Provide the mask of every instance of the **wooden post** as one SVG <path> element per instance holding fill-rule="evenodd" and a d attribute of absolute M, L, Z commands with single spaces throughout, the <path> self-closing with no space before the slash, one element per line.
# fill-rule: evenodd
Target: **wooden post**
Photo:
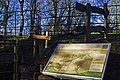
<path fill-rule="evenodd" d="M 17 56 L 18 48 L 18 44 L 19 40 L 18 38 L 15 42 L 14 49 L 14 55 L 13 53 L 14 59 L 13 58 L 14 62 L 14 69 L 13 80 L 19 80 L 19 76 L 18 73 L 19 73 L 18 66 L 19 68 L 18 63 L 19 65 L 18 60 L 18 54 Z"/>
<path fill-rule="evenodd" d="M 86 29 L 84 40 L 86 42 L 90 41 L 89 40 L 89 38 L 90 34 L 89 36 L 90 32 L 89 34 L 90 22 L 90 17 L 91 11 L 90 10 L 91 4 L 87 4 L 86 17 L 86 21 L 85 25 Z"/>
<path fill-rule="evenodd" d="M 45 41 L 45 48 L 47 48 L 48 42 L 47 38 Z M 46 31 L 46 36 L 48 36 L 48 31 Z"/>
<path fill-rule="evenodd" d="M 109 14 L 109 12 L 107 8 L 107 3 L 105 3 L 104 6 L 104 26 L 105 28 L 104 39 L 107 39 L 108 33 L 108 19 L 107 18 Z"/>
<path fill-rule="evenodd" d="M 14 60 L 13 58 L 14 63 L 13 72 L 14 70 L 13 75 L 13 80 L 16 80 L 17 79 L 16 76 L 17 69 L 15 68 L 17 67 L 16 62 L 16 45 L 14 45 L 14 54 L 13 52 Z"/>
<path fill-rule="evenodd" d="M 36 47 L 36 40 L 34 38 L 33 43 L 33 57 L 35 57 Z"/>

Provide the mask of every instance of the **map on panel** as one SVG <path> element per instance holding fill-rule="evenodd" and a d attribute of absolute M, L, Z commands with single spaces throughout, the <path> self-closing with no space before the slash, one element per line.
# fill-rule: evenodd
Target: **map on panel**
<path fill-rule="evenodd" d="M 106 63 L 111 44 L 109 43 L 95 43 L 97 44 L 93 43 L 94 44 L 90 43 L 92 44 L 59 44 L 47 64 L 42 73 L 46 75 L 49 75 L 56 76 L 64 78 L 64 77 L 71 78 L 84 79 L 84 78 L 101 79 L 103 77 Z"/>

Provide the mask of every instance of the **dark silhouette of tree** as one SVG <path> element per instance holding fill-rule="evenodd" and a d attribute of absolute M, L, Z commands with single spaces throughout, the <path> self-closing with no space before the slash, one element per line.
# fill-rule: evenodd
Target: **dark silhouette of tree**
<path fill-rule="evenodd" d="M 4 13 L 3 26 L 3 33 L 6 38 L 7 35 L 7 22 L 10 16 L 9 17 L 8 12 L 10 1 L 8 0 L 2 0 L 2 6 L 4 9 Z"/>
<path fill-rule="evenodd" d="M 22 33 L 24 25 L 24 14 L 23 16 L 24 11 L 23 10 L 24 0 L 19 0 L 20 6 L 20 31 L 19 36 L 22 36 Z"/>
<path fill-rule="evenodd" d="M 13 14 L 12 13 L 14 12 L 13 8 L 14 10 L 14 5 L 9 4 L 12 2 L 9 0 L 1 0 L 0 3 L 1 7 L 0 5 L 1 9 L 2 16 L 3 14 L 1 26 L 3 26 L 3 33 L 5 38 L 7 35 L 7 30 L 8 20 L 11 16 L 12 17 Z"/>

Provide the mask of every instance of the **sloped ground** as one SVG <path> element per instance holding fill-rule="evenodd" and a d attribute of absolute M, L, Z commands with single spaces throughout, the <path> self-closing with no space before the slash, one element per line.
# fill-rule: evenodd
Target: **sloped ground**
<path fill-rule="evenodd" d="M 120 80 L 120 54 L 110 54 L 108 61 L 108 62 L 105 73 L 104 80 Z"/>
<path fill-rule="evenodd" d="M 111 41 L 111 45 L 112 43 L 111 48 L 111 49 L 109 57 L 108 62 L 105 73 L 104 80 L 120 80 L 120 41 L 118 38 L 117 40 Z"/>

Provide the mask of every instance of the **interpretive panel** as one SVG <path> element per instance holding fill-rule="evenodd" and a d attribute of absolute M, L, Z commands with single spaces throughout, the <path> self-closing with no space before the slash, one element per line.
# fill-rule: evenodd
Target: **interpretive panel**
<path fill-rule="evenodd" d="M 103 78 L 106 65 L 110 49 L 111 44 L 109 43 L 88 43 L 86 44 L 58 44 L 58 45 L 50 59 L 47 64 L 42 73 L 46 75 L 49 75 L 57 77 L 71 79 L 69 78 L 84 79 L 98 79 L 98 80 Z"/>

